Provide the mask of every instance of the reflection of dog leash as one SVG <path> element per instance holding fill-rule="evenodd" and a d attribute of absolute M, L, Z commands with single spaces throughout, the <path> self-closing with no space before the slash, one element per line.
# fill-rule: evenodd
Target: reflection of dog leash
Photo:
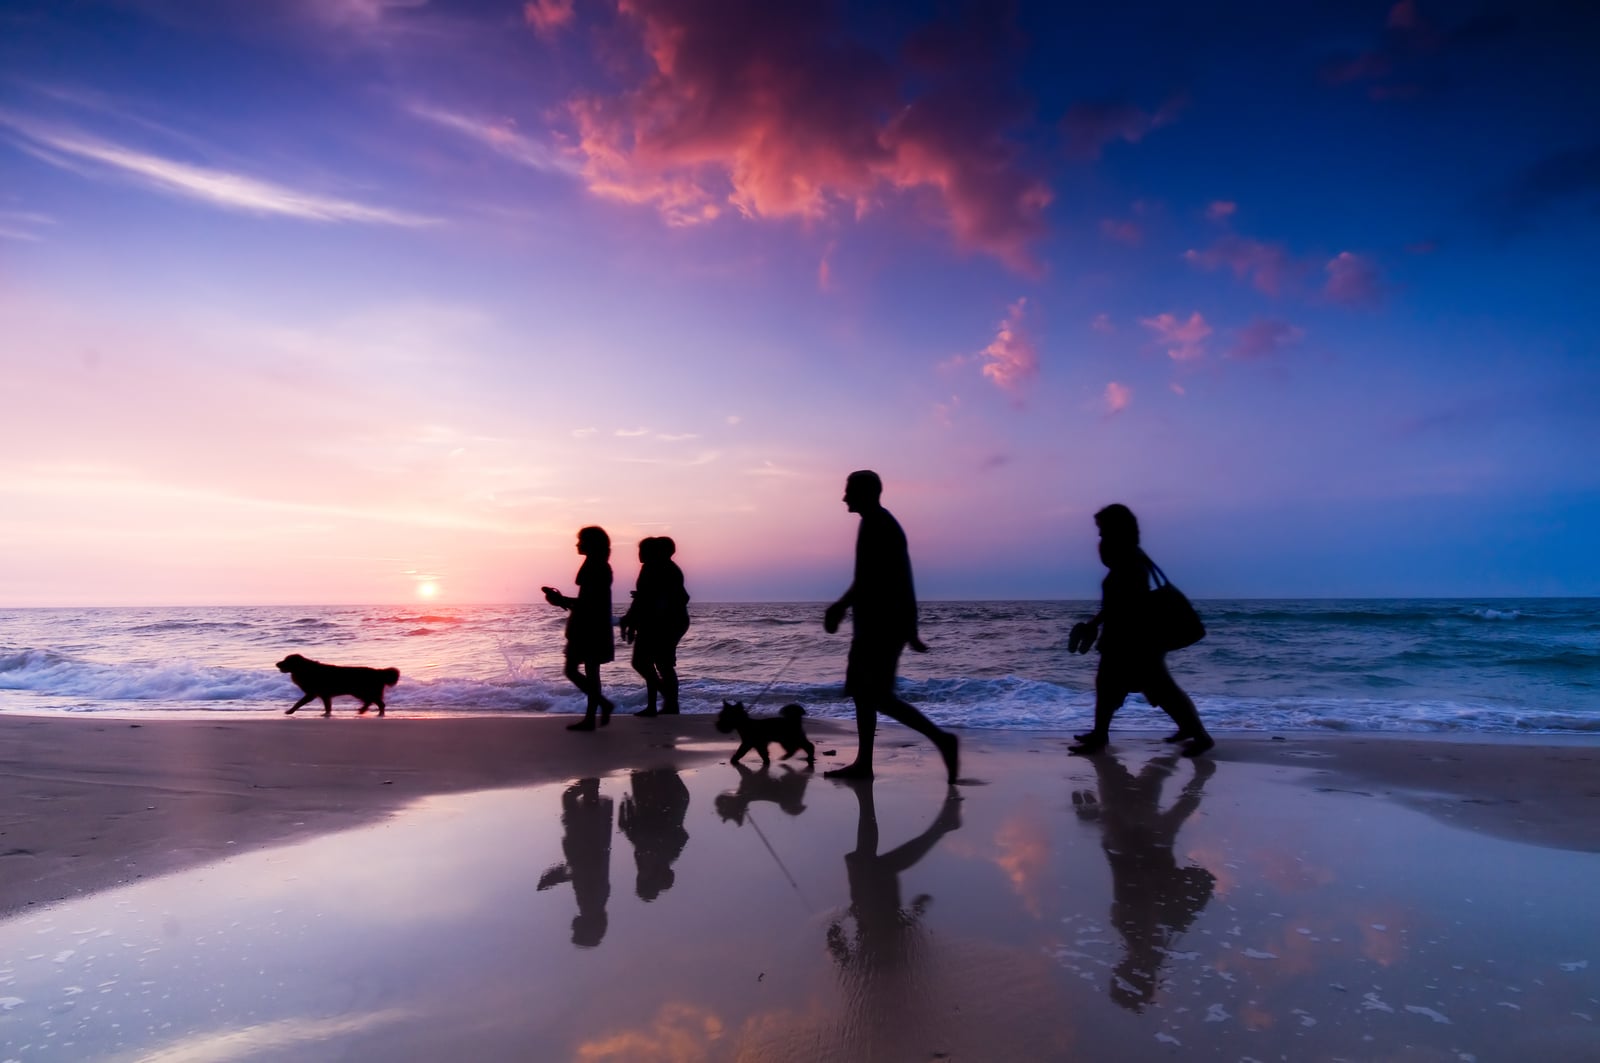
<path fill-rule="evenodd" d="M 795 879 L 789 871 L 755 820 L 751 811 L 746 809 L 745 816 L 754 828 L 769 853 L 794 889 L 801 902 L 806 908 L 808 912 L 814 912 L 814 908 L 804 895 Z"/>

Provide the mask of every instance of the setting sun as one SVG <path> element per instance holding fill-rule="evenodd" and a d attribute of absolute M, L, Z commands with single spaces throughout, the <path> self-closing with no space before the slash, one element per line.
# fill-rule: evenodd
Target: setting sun
<path fill-rule="evenodd" d="M 436 597 L 439 591 L 439 587 L 437 583 L 432 581 L 425 581 L 417 585 L 417 593 L 420 598 L 429 599 Z"/>

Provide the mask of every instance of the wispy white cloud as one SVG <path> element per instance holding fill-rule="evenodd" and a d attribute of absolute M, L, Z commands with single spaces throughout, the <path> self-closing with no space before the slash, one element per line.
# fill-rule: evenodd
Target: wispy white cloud
<path fill-rule="evenodd" d="M 542 172 L 578 175 L 582 170 L 576 162 L 549 145 L 518 131 L 512 121 L 493 122 L 422 104 L 413 104 L 407 109 L 415 116 L 472 139 L 511 161 Z"/>
<path fill-rule="evenodd" d="M 47 226 L 55 224 L 55 219 L 41 213 L 21 211 L 0 211 L 0 238 L 34 242 L 43 239 L 42 235 L 36 231 L 40 226 Z"/>
<path fill-rule="evenodd" d="M 0 110 L 0 125 L 14 132 L 19 147 L 42 160 L 65 169 L 88 174 L 107 172 L 174 194 L 224 209 L 249 213 L 286 216 L 311 221 L 413 226 L 436 224 L 440 219 L 308 192 L 247 175 L 180 162 L 79 133 L 48 128 Z"/>

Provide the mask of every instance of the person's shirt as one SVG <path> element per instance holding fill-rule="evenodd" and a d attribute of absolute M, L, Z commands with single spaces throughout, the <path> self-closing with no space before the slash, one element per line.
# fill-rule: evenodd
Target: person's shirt
<path fill-rule="evenodd" d="M 571 612 L 572 621 L 585 627 L 602 623 L 609 628 L 611 613 L 611 599 L 612 571 L 608 562 L 599 558 L 587 558 L 581 566 L 576 578 L 579 591 L 576 603 Z"/>
<path fill-rule="evenodd" d="M 1139 647 L 1145 605 L 1149 589 L 1148 561 L 1140 550 L 1132 556 L 1110 568 L 1102 583 L 1101 634 L 1099 646 L 1102 653 L 1127 651 Z"/>
<path fill-rule="evenodd" d="M 880 507 L 862 514 L 856 547 L 854 582 L 850 591 L 854 629 L 857 634 L 906 641 L 917 635 L 917 605 L 906 537 L 900 525 L 888 511 Z"/>

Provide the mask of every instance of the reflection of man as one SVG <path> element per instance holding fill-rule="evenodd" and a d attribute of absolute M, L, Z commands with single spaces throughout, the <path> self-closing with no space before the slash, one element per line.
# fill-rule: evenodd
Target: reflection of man
<path fill-rule="evenodd" d="M 633 843 L 636 868 L 636 894 L 643 901 L 653 901 L 676 881 L 671 865 L 683 851 L 689 836 L 683 825 L 690 798 L 688 789 L 674 769 L 655 769 L 631 773 L 631 794 L 624 797 L 618 816 L 618 828 Z"/>
<path fill-rule="evenodd" d="M 908 910 L 901 902 L 899 875 L 919 862 L 944 835 L 961 827 L 960 800 L 955 790 L 950 790 L 935 820 L 919 835 L 885 854 L 878 854 L 879 832 L 871 782 L 852 784 L 858 804 L 858 830 L 855 850 L 845 856 L 851 900 L 849 914 L 855 919 L 856 933 L 854 942 L 847 941 L 841 923 L 833 923 L 828 932 L 828 947 L 841 966 L 892 967 L 907 957 L 916 925 L 931 898 L 923 894 L 914 899 Z"/>
<path fill-rule="evenodd" d="M 1150 760 L 1136 778 L 1112 755 L 1093 757 L 1100 796 L 1078 791 L 1072 798 L 1082 820 L 1100 820 L 1102 843 L 1113 876 L 1112 922 L 1124 939 L 1124 957 L 1113 973 L 1109 996 L 1119 1005 L 1138 1012 L 1154 998 L 1166 950 L 1189 928 L 1213 895 L 1216 878 L 1200 866 L 1178 867 L 1172 850 L 1179 830 L 1198 807 L 1204 782 L 1216 771 L 1213 761 L 1194 759 L 1195 773 L 1169 811 L 1160 810 L 1162 784 L 1179 762 L 1169 755 Z"/>
<path fill-rule="evenodd" d="M 563 851 L 566 862 L 551 867 L 542 874 L 536 887 L 541 891 L 571 881 L 579 910 L 572 923 L 572 943 L 582 947 L 595 947 L 603 939 L 607 926 L 606 906 L 610 893 L 609 876 L 610 847 L 613 801 L 599 795 L 599 778 L 584 778 L 568 787 L 562 796 Z"/>
<path fill-rule="evenodd" d="M 829 634 L 837 631 L 847 610 L 852 612 L 854 631 L 847 664 L 846 691 L 855 701 L 859 749 L 855 761 L 824 775 L 848 779 L 871 779 L 877 712 L 882 712 L 933 740 L 945 763 L 950 784 L 958 778 L 958 737 L 935 726 L 923 713 L 894 695 L 898 658 L 908 644 L 918 652 L 927 652 L 917 633 L 917 608 L 907 543 L 899 523 L 880 503 L 882 484 L 876 472 L 864 470 L 849 474 L 843 499 L 849 511 L 860 515 L 853 582 L 848 590 L 825 611 L 824 624 Z"/>

